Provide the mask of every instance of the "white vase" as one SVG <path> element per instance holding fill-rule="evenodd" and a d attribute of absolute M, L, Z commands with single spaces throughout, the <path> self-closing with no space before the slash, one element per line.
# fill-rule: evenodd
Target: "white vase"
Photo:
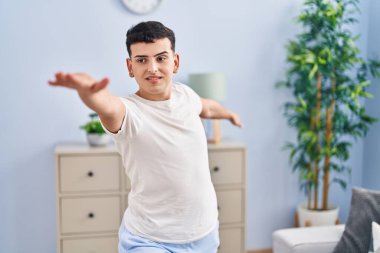
<path fill-rule="evenodd" d="M 110 137 L 106 134 L 100 134 L 92 133 L 88 133 L 87 136 L 87 140 L 89 144 L 89 145 L 94 146 L 104 146 L 108 145 L 110 141 Z"/>
<path fill-rule="evenodd" d="M 297 209 L 298 217 L 298 223 L 300 227 L 311 226 L 325 226 L 334 225 L 338 223 L 338 217 L 339 209 L 340 208 L 335 205 L 329 205 L 328 210 L 311 210 L 307 209 L 307 203 L 303 203 L 298 205 Z"/>

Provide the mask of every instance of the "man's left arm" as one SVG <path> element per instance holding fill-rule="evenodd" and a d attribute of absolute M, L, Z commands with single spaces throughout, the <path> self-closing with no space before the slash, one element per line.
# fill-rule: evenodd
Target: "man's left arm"
<path fill-rule="evenodd" d="M 202 118 L 215 119 L 225 119 L 229 120 L 232 124 L 239 127 L 243 127 L 239 116 L 231 111 L 227 109 L 217 102 L 213 100 L 201 98 L 202 106 L 202 110 L 200 114 L 201 119 Z"/>

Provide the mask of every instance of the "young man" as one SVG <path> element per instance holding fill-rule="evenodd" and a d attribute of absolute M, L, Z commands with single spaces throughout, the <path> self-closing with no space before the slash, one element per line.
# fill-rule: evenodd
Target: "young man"
<path fill-rule="evenodd" d="M 105 129 L 114 139 L 127 173 L 131 181 L 131 189 L 128 199 L 128 205 L 119 232 L 119 253 L 163 253 L 176 252 L 211 253 L 216 252 L 219 245 L 217 201 L 208 166 L 207 141 L 200 117 L 207 118 L 229 119 L 234 125 L 242 127 L 238 116 L 214 101 L 201 98 L 187 86 L 172 82 L 172 76 L 179 70 L 180 57 L 175 52 L 175 37 L 173 31 L 158 22 L 151 21 L 140 23 L 127 31 L 127 48 L 129 55 L 127 65 L 130 77 L 135 77 L 139 88 L 137 92 L 125 98 L 121 98 L 111 95 L 107 88 L 109 82 L 107 78 L 98 81 L 85 74 L 56 73 L 55 80 L 48 82 L 54 86 L 61 86 L 75 89 L 84 103 L 98 114 Z"/>

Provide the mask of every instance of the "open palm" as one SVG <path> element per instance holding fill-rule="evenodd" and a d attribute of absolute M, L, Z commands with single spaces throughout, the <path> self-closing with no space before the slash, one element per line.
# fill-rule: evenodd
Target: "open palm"
<path fill-rule="evenodd" d="M 58 86 L 75 89 L 76 90 L 81 93 L 95 93 L 107 87 L 109 80 L 108 78 L 104 78 L 99 81 L 95 80 L 94 78 L 87 74 L 83 73 L 69 73 L 57 72 L 55 75 L 55 80 L 47 82 L 51 85 L 54 86 Z"/>

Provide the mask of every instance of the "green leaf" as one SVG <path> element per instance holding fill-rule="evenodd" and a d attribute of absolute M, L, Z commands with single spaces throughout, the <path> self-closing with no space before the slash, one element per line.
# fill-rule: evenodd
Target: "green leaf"
<path fill-rule="evenodd" d="M 105 132 L 99 120 L 97 120 L 98 116 L 96 113 L 92 113 L 88 115 L 91 119 L 92 120 L 88 122 L 84 125 L 80 126 L 80 129 L 82 129 L 87 133 L 93 133 L 100 134 L 104 134 Z"/>
<path fill-rule="evenodd" d="M 319 65 L 315 64 L 314 65 L 308 76 L 309 80 L 312 80 L 317 72 L 318 70 L 318 66 Z"/>
<path fill-rule="evenodd" d="M 303 108 L 306 110 L 307 109 L 307 105 L 305 100 L 299 97 L 298 100 L 302 107 Z"/>
<path fill-rule="evenodd" d="M 333 183 L 338 183 L 340 185 L 342 189 L 346 189 L 347 188 L 347 184 L 346 181 L 345 181 L 342 179 L 338 178 L 334 178 L 333 181 Z"/>
<path fill-rule="evenodd" d="M 369 99 L 373 98 L 373 95 L 371 93 L 365 92 L 359 92 L 359 96 L 369 98 Z"/>

